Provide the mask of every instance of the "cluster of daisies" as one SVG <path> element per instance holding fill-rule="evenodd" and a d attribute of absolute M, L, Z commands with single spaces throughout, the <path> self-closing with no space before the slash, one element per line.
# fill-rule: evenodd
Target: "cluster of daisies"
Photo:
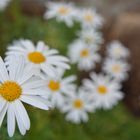
<path fill-rule="evenodd" d="M 102 66 L 102 72 L 98 74 L 94 72 L 92 72 L 96 66 L 96 63 L 100 63 L 101 57 L 99 51 L 103 42 L 102 34 L 100 30 L 104 22 L 102 17 L 97 13 L 95 9 L 89 8 L 79 8 L 71 3 L 53 2 L 47 4 L 48 11 L 44 14 L 44 18 L 48 20 L 54 18 L 59 22 L 63 22 L 70 28 L 76 21 L 81 25 L 80 31 L 76 32 L 77 37 L 68 47 L 68 56 L 72 64 L 76 65 L 79 71 L 85 71 L 90 73 L 90 79 L 84 79 L 81 86 L 79 87 L 75 85 L 71 91 L 70 89 L 70 93 L 63 97 L 63 100 L 58 98 L 61 103 L 63 102 L 62 106 L 58 107 L 60 110 L 66 114 L 66 120 L 71 121 L 75 123 L 79 123 L 88 121 L 88 112 L 94 112 L 95 110 L 100 108 L 105 109 L 111 109 L 115 105 L 122 99 L 124 95 L 121 91 L 121 83 L 127 78 L 128 74 L 127 74 L 130 68 L 129 64 L 127 63 L 127 59 L 129 55 L 129 50 L 125 47 L 118 41 L 112 41 L 107 47 L 106 57 Z"/>
<path fill-rule="evenodd" d="M 15 126 L 16 122 L 21 133 L 23 136 L 30 127 L 30 121 L 27 113 L 24 106 L 23 107 L 23 102 L 38 108 L 46 110 L 54 103 L 54 105 L 60 105 L 61 100 L 61 92 L 67 92 L 73 89 L 73 82 L 75 79 L 74 75 L 66 78 L 62 78 L 63 74 L 65 70 L 70 68 L 67 58 L 58 54 L 58 51 L 54 49 L 50 49 L 47 45 L 40 41 L 35 45 L 29 40 L 25 40 L 21 39 L 21 40 L 16 41 L 8 47 L 8 51 L 6 53 L 6 57 L 4 61 L 0 57 L 0 127 L 7 112 L 7 127 L 9 136 L 13 136 L 15 130 Z M 57 100 L 59 102 L 56 102 L 56 98 Z M 58 95 L 55 97 L 54 95 Z"/>
<path fill-rule="evenodd" d="M 96 13 L 95 9 L 84 9 L 75 7 L 73 4 L 52 2 L 47 5 L 48 9 L 44 16 L 45 19 L 56 18 L 57 21 L 65 22 L 68 27 L 71 27 L 75 21 L 79 22 L 82 30 L 77 32 L 77 39 L 72 42 L 68 47 L 68 52 L 69 60 L 67 57 L 60 55 L 56 49 L 52 49 L 42 41 L 40 41 L 35 44 L 31 40 L 25 39 L 16 40 L 10 45 L 8 47 L 4 61 L 0 56 L 0 128 L 6 115 L 7 115 L 7 128 L 10 138 L 14 135 L 16 123 L 17 123 L 20 132 L 23 136 L 30 127 L 30 120 L 23 103 L 45 110 L 56 108 L 66 115 L 66 120 L 76 123 L 87 122 L 88 120 L 88 112 L 95 112 L 97 108 L 110 109 L 115 105 L 123 98 L 123 94 L 121 91 L 121 82 L 127 78 L 127 73 L 129 69 L 129 65 L 127 63 L 127 58 L 129 55 L 129 51 L 119 41 L 114 41 L 109 44 L 105 61 L 102 69 L 102 73 L 98 74 L 94 73 L 95 72 L 90 73 L 90 79 L 84 79 L 80 88 L 76 84 L 77 75 L 65 76 L 66 70 L 70 69 L 70 63 L 76 64 L 78 70 L 90 71 L 94 69 L 97 62 L 100 62 L 101 58 L 98 52 L 103 41 L 100 31 L 103 21 L 102 17 Z"/>

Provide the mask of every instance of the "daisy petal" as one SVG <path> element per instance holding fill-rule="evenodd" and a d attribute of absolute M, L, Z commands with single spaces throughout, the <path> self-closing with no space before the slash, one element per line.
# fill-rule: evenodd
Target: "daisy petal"
<path fill-rule="evenodd" d="M 4 82 L 5 81 L 9 79 L 8 73 L 5 65 L 1 57 L 0 58 L 0 81 Z"/>
<path fill-rule="evenodd" d="M 28 129 L 29 131 L 30 125 L 30 121 L 26 110 L 21 102 L 22 101 L 17 100 L 15 103 L 16 108 L 16 112 L 18 112 L 19 116 L 23 123 L 27 131 Z"/>
<path fill-rule="evenodd" d="M 8 133 L 11 138 L 14 134 L 15 130 L 15 120 L 14 107 L 13 103 L 10 103 L 8 107 L 7 116 L 8 132 Z"/>
<path fill-rule="evenodd" d="M 19 129 L 21 134 L 24 135 L 26 134 L 26 129 L 19 115 L 20 114 L 16 112 L 16 111 L 15 109 L 15 114 L 18 126 Z"/>
<path fill-rule="evenodd" d="M 21 98 L 22 101 L 33 106 L 44 110 L 48 110 L 49 109 L 47 103 L 46 104 L 47 101 L 41 97 L 37 96 L 26 95 L 22 95 Z"/>
<path fill-rule="evenodd" d="M 6 103 L 6 99 L 5 101 L 4 99 L 0 97 L 0 112 L 1 112 Z"/>
<path fill-rule="evenodd" d="M 8 103 L 6 103 L 2 110 L 0 112 L 0 128 L 1 126 L 6 113 L 8 107 Z"/>

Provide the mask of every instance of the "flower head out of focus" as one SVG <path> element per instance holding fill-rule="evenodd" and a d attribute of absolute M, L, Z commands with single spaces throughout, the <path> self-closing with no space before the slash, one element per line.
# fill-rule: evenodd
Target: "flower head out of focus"
<path fill-rule="evenodd" d="M 82 25 L 82 27 L 84 27 L 92 29 L 93 27 L 93 29 L 97 29 L 101 27 L 103 23 L 103 20 L 101 16 L 93 9 L 80 9 L 79 12 L 78 16 L 77 17 L 77 18 Z"/>
<path fill-rule="evenodd" d="M 50 3 L 47 3 L 48 10 L 45 14 L 44 17 L 45 19 L 56 18 L 56 20 L 60 22 L 61 20 L 61 22 L 65 22 L 67 26 L 71 27 L 73 24 L 74 16 L 76 15 L 76 11 L 74 5 L 70 3 L 65 3 L 53 2 L 48 2 Z"/>
<path fill-rule="evenodd" d="M 46 5 L 47 9 L 48 8 L 45 13 L 44 16 L 45 19 L 49 19 L 56 18 L 57 21 L 60 22 L 64 22 L 69 27 L 73 26 L 73 24 L 75 21 L 80 22 L 80 23 L 82 27 L 91 29 L 92 28 L 97 29 L 101 27 L 103 23 L 103 18 L 97 13 L 95 9 L 90 8 L 86 9 L 76 7 L 75 5 L 71 3 L 59 2 L 47 2 Z"/>
<path fill-rule="evenodd" d="M 52 77 L 44 76 L 44 81 L 46 84 L 46 90 L 48 94 L 47 96 L 48 96 L 47 98 L 49 99 L 52 106 L 53 107 L 58 107 L 58 108 L 62 106 L 64 101 L 64 95 L 71 94 L 69 93 L 75 89 L 75 83 L 74 83 L 76 79 L 76 76 L 72 75 L 73 76 L 63 77 L 64 75 L 64 70 L 62 69 L 57 69 L 57 73 L 55 77 Z"/>
<path fill-rule="evenodd" d="M 64 98 L 66 98 L 63 106 L 61 109 L 62 111 L 66 113 L 66 120 L 70 121 L 74 123 L 87 122 L 88 120 L 88 114 L 86 113 L 90 112 L 94 112 L 95 108 L 94 109 L 94 105 L 92 101 L 87 95 L 86 91 L 85 91 L 81 88 L 79 88 L 78 92 L 77 90 L 71 91 L 71 95 L 70 93 L 67 97 Z"/>
<path fill-rule="evenodd" d="M 100 57 L 96 50 L 98 48 L 91 46 L 87 46 L 87 44 L 80 40 L 77 40 L 69 46 L 69 54 L 68 54 L 72 63 L 75 64 L 79 65 L 78 66 L 78 69 L 81 70 L 89 71 L 90 70 L 95 67 L 96 62 L 99 62 L 100 61 Z"/>
<path fill-rule="evenodd" d="M 121 88 L 120 84 L 115 81 L 109 78 L 111 77 L 107 75 L 106 76 L 101 74 L 98 75 L 94 73 L 92 73 L 91 76 L 91 80 L 87 79 L 85 79 L 83 83 L 85 88 L 89 91 L 90 94 L 92 94 L 92 98 L 94 99 L 94 104 L 96 107 L 97 108 L 109 109 L 111 108 L 118 103 L 118 101 L 122 99 L 123 98 L 123 94 L 120 90 Z"/>
<path fill-rule="evenodd" d="M 7 55 L 6 60 L 8 60 L 10 55 L 22 56 L 24 57 L 28 65 L 29 63 L 31 67 L 32 67 L 35 73 L 33 74 L 38 75 L 40 75 L 41 70 L 42 71 L 46 73 L 47 75 L 54 76 L 56 72 L 56 70 L 55 70 L 57 67 L 65 69 L 69 69 L 71 67 L 66 63 L 69 61 L 66 57 L 59 55 L 57 50 L 53 49 L 49 49 L 49 47 L 48 46 L 43 43 L 45 42 L 40 41 L 36 44 L 38 45 L 36 46 L 31 42 L 33 41 L 27 40 L 18 40 L 20 41 L 15 41 L 12 45 L 8 47 L 8 52 L 5 54 Z"/>
<path fill-rule="evenodd" d="M 90 29 L 82 28 L 82 30 L 78 32 L 78 35 L 81 40 L 82 40 L 88 45 L 98 48 L 100 48 L 100 46 L 103 42 L 102 35 L 101 33 L 94 30 L 95 29 Z"/>
<path fill-rule="evenodd" d="M 103 68 L 104 72 L 111 76 L 113 78 L 118 81 L 121 81 L 126 80 L 126 79 L 128 76 L 127 72 L 129 71 L 130 67 L 125 61 L 116 60 L 112 59 L 106 59 L 104 63 Z"/>
<path fill-rule="evenodd" d="M 125 47 L 118 41 L 113 41 L 109 44 L 108 48 L 107 52 L 108 50 L 108 55 L 110 58 L 117 59 L 127 58 L 129 55 L 129 50 Z"/>
<path fill-rule="evenodd" d="M 46 91 L 42 90 L 42 89 L 45 85 L 44 81 L 40 80 L 33 81 L 32 78 L 33 74 L 33 70 L 30 65 L 25 65 L 25 59 L 22 57 L 17 57 L 11 56 L 7 68 L 5 63 L 3 61 L 1 57 L 0 60 L 0 127 L 2 123 L 7 111 L 7 127 L 9 136 L 13 136 L 13 135 L 15 131 L 15 127 L 16 121 L 19 129 L 22 135 L 23 135 L 27 132 L 26 131 L 30 129 L 30 121 L 27 113 L 25 108 L 24 107 L 22 102 L 24 102 L 35 107 L 37 107 L 41 109 L 48 110 L 47 100 L 41 97 L 40 96 L 47 94 Z"/>
<path fill-rule="evenodd" d="M 4 10 L 7 6 L 11 0 L 0 0 L 0 11 Z"/>

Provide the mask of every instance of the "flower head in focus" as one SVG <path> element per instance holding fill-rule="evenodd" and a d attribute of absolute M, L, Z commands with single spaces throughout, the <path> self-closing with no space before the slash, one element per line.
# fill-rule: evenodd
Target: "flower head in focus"
<path fill-rule="evenodd" d="M 30 129 L 30 121 L 26 110 L 24 107 L 22 102 L 24 102 L 35 107 L 37 107 L 41 109 L 48 110 L 48 105 L 47 100 L 41 97 L 42 96 L 46 94 L 46 91 L 42 90 L 42 89 L 45 85 L 44 81 L 40 80 L 32 80 L 33 72 L 34 74 L 33 70 L 30 65 L 26 65 L 23 57 L 17 57 L 13 56 L 8 60 L 11 62 L 4 63 L 1 57 L 0 60 L 0 127 L 2 123 L 7 111 L 7 127 L 9 136 L 11 137 L 14 136 L 16 121 L 21 134 L 23 135 L 27 132 L 26 131 Z"/>
<path fill-rule="evenodd" d="M 66 57 L 59 55 L 57 50 L 53 49 L 49 49 L 49 48 L 44 42 L 40 41 L 38 42 L 36 46 L 31 42 L 33 41 L 27 40 L 18 40 L 20 41 L 15 41 L 12 45 L 8 47 L 8 51 L 6 53 L 7 57 L 6 58 L 7 61 L 9 58 L 9 56 L 13 55 L 18 56 L 23 56 L 26 60 L 27 64 L 31 64 L 30 65 L 34 71 L 35 72 L 34 75 L 40 75 L 42 71 L 46 73 L 49 76 L 55 76 L 56 70 L 57 67 L 65 69 L 69 69 L 71 67 L 66 63 L 69 61 Z"/>

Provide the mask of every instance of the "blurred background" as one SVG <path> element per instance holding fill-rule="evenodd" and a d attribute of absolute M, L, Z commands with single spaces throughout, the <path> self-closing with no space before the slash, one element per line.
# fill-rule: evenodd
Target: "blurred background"
<path fill-rule="evenodd" d="M 75 140 L 79 139 L 84 140 L 94 140 L 92 139 L 101 140 L 140 140 L 140 0 L 72 0 L 68 1 L 73 2 L 80 6 L 91 7 L 95 7 L 100 14 L 104 17 L 105 22 L 102 30 L 104 37 L 105 41 L 103 45 L 102 53 L 103 57 L 106 44 L 112 40 L 119 39 L 125 46 L 129 48 L 131 52 L 131 56 L 129 60 L 131 64 L 131 70 L 129 74 L 130 76 L 128 80 L 123 84 L 123 91 L 125 92 L 125 96 L 124 100 L 111 110 L 107 111 L 100 110 L 93 114 L 90 114 L 90 118 L 88 123 L 77 125 L 70 123 L 65 121 L 64 115 L 60 114 L 58 110 L 49 111 L 45 112 L 38 109 L 33 109 L 29 107 L 28 108 L 29 115 L 31 119 L 31 128 L 29 132 L 24 137 L 20 135 L 18 131 L 16 131 L 15 137 L 11 138 L 7 137 L 6 123 L 3 124 L 0 130 L 0 140 L 45 140 Z M 67 46 L 74 40 L 75 36 L 75 32 L 79 26 L 75 25 L 70 31 L 64 24 L 57 24 L 55 20 L 48 21 L 44 21 L 43 16 L 45 9 L 44 3 L 47 0 L 12 0 L 6 9 L 6 10 L 0 13 L 0 55 L 3 56 L 6 49 L 7 45 L 11 43 L 13 40 L 21 38 L 27 38 L 37 42 L 38 40 L 42 40 L 52 47 L 58 49 L 62 54 L 66 54 Z M 89 74 L 81 72 L 79 75 L 75 69 L 71 69 L 70 73 L 77 73 L 81 78 L 85 77 Z"/>

